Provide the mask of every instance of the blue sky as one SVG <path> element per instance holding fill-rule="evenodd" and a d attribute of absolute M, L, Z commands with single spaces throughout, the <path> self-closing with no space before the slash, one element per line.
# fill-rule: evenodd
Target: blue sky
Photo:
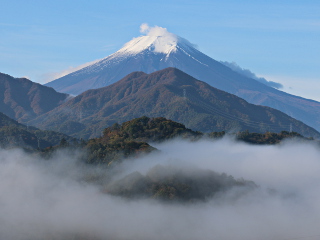
<path fill-rule="evenodd" d="M 258 75 L 270 80 L 282 83 L 285 87 L 285 91 L 308 98 L 320 100 L 320 2 L 307 0 L 303 1 L 290 0 L 280 1 L 245 0 L 239 1 L 232 0 L 218 1 L 214 0 L 184 1 L 177 0 L 147 1 L 138 0 L 132 1 L 117 1 L 99 0 L 85 1 L 57 0 L 53 1 L 35 0 L 0 0 L 1 11 L 0 18 L 0 72 L 6 73 L 16 77 L 27 76 L 33 81 L 44 83 L 48 81 L 53 75 L 66 69 L 105 57 L 116 51 L 125 43 L 135 37 L 139 36 L 139 26 L 143 23 L 147 23 L 151 26 L 157 25 L 165 28 L 197 45 L 202 52 L 217 60 L 235 62 L 243 68 L 249 69 Z"/>

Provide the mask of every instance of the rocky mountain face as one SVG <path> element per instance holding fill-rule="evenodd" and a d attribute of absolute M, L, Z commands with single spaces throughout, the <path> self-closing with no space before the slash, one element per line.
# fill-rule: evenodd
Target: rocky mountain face
<path fill-rule="evenodd" d="M 6 74 L 0 73 L 0 111 L 10 117 L 20 122 L 26 122 L 49 111 L 63 103 L 67 99 L 69 95 L 68 94 L 60 93 L 56 92 L 53 88 L 47 87 L 37 83 L 35 83 L 25 78 L 15 78 Z"/>
<path fill-rule="evenodd" d="M 74 136 L 87 138 L 100 135 L 103 129 L 115 123 L 120 123 L 144 115 L 150 117 L 164 117 L 185 124 L 188 128 L 205 132 L 218 131 L 230 131 L 247 130 L 257 132 L 290 130 L 290 125 L 293 130 L 307 136 L 316 137 L 320 135 L 316 130 L 277 110 L 267 107 L 253 105 L 236 96 L 217 89 L 204 82 L 199 81 L 187 74 L 175 68 L 169 68 L 149 74 L 140 72 L 131 73 L 121 80 L 109 86 L 93 90 L 88 90 L 51 111 L 30 122 L 41 128 L 59 131 Z"/>

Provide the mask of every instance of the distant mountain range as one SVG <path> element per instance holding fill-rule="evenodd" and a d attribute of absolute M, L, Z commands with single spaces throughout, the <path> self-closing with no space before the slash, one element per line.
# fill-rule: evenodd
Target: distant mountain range
<path fill-rule="evenodd" d="M 320 131 L 320 103 L 315 101 L 292 95 L 285 93 L 235 71 L 224 64 L 209 57 L 198 50 L 187 40 L 163 30 L 163 34 L 142 36 L 135 38 L 126 44 L 123 48 L 107 57 L 88 66 L 51 82 L 45 85 L 52 87 L 58 91 L 77 95 L 89 89 L 95 89 L 110 85 L 121 79 L 131 72 L 138 71 L 149 73 L 169 67 L 175 67 L 192 76 L 197 79 L 204 81 L 212 86 L 224 91 L 234 94 L 244 99 L 250 103 L 267 106 L 277 109 L 295 118 Z"/>
<path fill-rule="evenodd" d="M 290 124 L 294 131 L 307 136 L 320 137 L 319 133 L 312 128 L 300 122 L 277 110 L 267 107 L 253 105 L 238 97 L 210 86 L 206 82 L 199 81 L 187 74 L 175 68 L 169 68 L 149 74 L 138 72 L 131 73 L 121 80 L 107 87 L 87 91 L 71 99 L 53 110 L 34 119 L 30 123 L 40 128 L 58 131 L 76 137 L 82 137 L 86 138 L 99 136 L 104 128 L 116 122 L 120 123 L 145 115 L 149 117 L 165 117 L 183 123 L 189 128 L 205 132 L 214 131 L 230 131 L 247 130 L 257 132 L 290 130 Z"/>
<path fill-rule="evenodd" d="M 51 110 L 63 103 L 67 99 L 69 95 L 68 94 L 60 93 L 56 92 L 53 88 L 47 87 L 37 83 L 35 83 L 25 78 L 15 78 L 6 74 L 0 73 L 0 111 L 10 117 L 21 122 L 26 122 Z"/>

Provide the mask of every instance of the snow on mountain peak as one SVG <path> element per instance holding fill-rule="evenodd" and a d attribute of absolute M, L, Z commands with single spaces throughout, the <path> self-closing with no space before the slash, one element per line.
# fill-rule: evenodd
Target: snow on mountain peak
<path fill-rule="evenodd" d="M 183 39 L 176 35 L 167 31 L 168 29 L 157 26 L 151 27 L 144 23 L 140 27 L 140 32 L 146 35 L 144 35 L 133 39 L 124 45 L 124 47 L 117 51 L 123 53 L 136 54 L 143 51 L 148 49 L 150 51 L 158 53 L 162 53 L 169 54 L 176 51 L 178 43 Z"/>
<path fill-rule="evenodd" d="M 83 74 L 84 72 L 88 73 L 97 72 L 115 62 L 120 62 L 127 57 L 136 55 L 143 52 L 160 53 L 165 54 L 165 58 L 160 59 L 166 61 L 169 57 L 171 53 L 175 53 L 179 50 L 186 55 L 190 57 L 201 64 L 206 65 L 194 57 L 194 53 L 197 53 L 196 46 L 185 39 L 172 33 L 168 32 L 166 28 L 161 27 L 157 26 L 151 27 L 144 23 L 140 27 L 140 32 L 145 35 L 134 38 L 130 41 L 125 44 L 121 49 L 114 53 L 102 59 L 99 59 L 92 62 L 81 65 L 75 68 L 71 67 L 63 72 L 55 74 L 56 78 L 57 79 L 69 74 L 76 76 Z"/>

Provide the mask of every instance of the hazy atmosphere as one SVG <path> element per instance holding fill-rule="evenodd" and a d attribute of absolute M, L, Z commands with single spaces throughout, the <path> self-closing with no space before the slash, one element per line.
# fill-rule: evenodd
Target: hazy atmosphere
<path fill-rule="evenodd" d="M 59 152 L 50 162 L 27 156 L 21 150 L 1 150 L 0 169 L 1 182 L 0 235 L 2 239 L 55 239 L 61 239 L 75 234 L 93 239 L 244 239 L 318 239 L 319 235 L 318 224 L 320 217 L 319 203 L 320 199 L 319 171 L 320 167 L 319 159 L 320 151 L 318 146 L 291 141 L 285 142 L 279 146 L 254 146 L 235 142 L 231 139 L 226 138 L 218 141 L 202 141 L 195 143 L 177 140 L 156 146 L 161 152 L 128 161 L 114 169 L 117 173 L 117 178 L 136 171 L 145 174 L 155 165 L 173 166 L 193 172 L 189 169 L 207 169 L 245 179 L 254 181 L 258 187 L 240 194 L 237 189 L 231 189 L 223 194 L 199 202 L 180 204 L 171 204 L 149 199 L 126 200 L 103 193 L 104 184 L 115 179 L 114 173 L 93 167 L 84 167 L 77 159 L 80 153 Z M 83 181 L 95 175 L 101 179 L 90 183 Z"/>

